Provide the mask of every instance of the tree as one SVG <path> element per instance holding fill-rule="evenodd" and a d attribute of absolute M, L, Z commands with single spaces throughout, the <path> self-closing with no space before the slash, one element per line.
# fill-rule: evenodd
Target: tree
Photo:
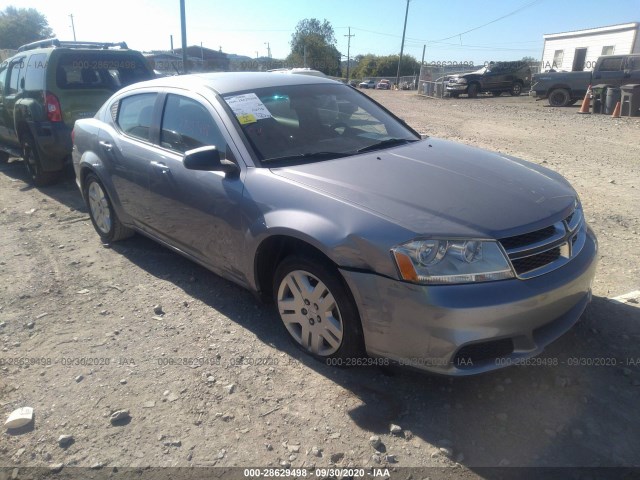
<path fill-rule="evenodd" d="M 378 56 L 371 54 L 356 57 L 357 64 L 353 69 L 352 77 L 356 78 L 377 77 L 390 77 L 395 78 L 397 72 L 399 55 Z M 412 55 L 404 55 L 401 63 L 400 76 L 408 76 L 420 72 L 420 67 L 419 63 Z"/>
<path fill-rule="evenodd" d="M 333 28 L 327 20 L 321 22 L 316 18 L 302 20 L 297 24 L 295 32 L 292 34 L 291 47 L 291 52 L 287 59 L 287 63 L 293 66 L 306 66 L 321 71 L 326 74 L 331 75 L 340 75 L 340 63 L 341 55 L 336 46 L 336 40 Z"/>
<path fill-rule="evenodd" d="M 0 48 L 5 49 L 16 49 L 22 45 L 35 41 L 50 38 L 53 34 L 44 15 L 32 8 L 24 9 L 10 6 L 0 13 Z"/>

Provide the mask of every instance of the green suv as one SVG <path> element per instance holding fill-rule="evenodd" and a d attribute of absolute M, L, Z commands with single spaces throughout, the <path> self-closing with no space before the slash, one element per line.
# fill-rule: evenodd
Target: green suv
<path fill-rule="evenodd" d="M 72 146 L 71 133 L 76 119 L 93 117 L 103 103 L 116 91 L 123 87 L 139 81 L 151 79 L 154 75 L 140 52 L 128 49 L 125 43 L 66 42 L 55 39 L 48 39 L 19 47 L 17 54 L 0 64 L 0 161 L 6 161 L 9 155 L 22 156 L 32 182 L 35 186 L 43 186 L 54 182 L 70 157 Z"/>

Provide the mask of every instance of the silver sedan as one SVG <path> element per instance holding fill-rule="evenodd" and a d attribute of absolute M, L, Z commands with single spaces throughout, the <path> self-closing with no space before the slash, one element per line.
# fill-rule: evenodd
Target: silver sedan
<path fill-rule="evenodd" d="M 162 78 L 129 86 L 111 97 L 94 117 L 75 122 L 73 158 L 77 183 L 87 203 L 95 229 L 103 242 L 116 242 L 138 231 L 275 304 L 285 331 L 298 346 L 317 358 L 335 365 L 368 365 L 393 362 L 443 374 L 464 375 L 495 369 L 538 354 L 578 320 L 590 299 L 598 245 L 584 218 L 578 195 L 565 179 L 553 171 L 511 157 L 420 135 L 369 97 L 348 86 L 319 77 L 246 73 L 221 73 Z"/>

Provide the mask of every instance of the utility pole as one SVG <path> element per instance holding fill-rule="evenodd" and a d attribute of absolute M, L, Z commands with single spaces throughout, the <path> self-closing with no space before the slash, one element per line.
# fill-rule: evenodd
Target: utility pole
<path fill-rule="evenodd" d="M 268 55 L 266 56 L 270 59 L 271 57 L 272 59 L 270 46 L 269 42 L 267 42 L 263 43 L 267 46 L 267 51 Z"/>
<path fill-rule="evenodd" d="M 173 35 L 170 35 L 170 51 L 173 55 L 174 51 L 173 36 Z"/>
<path fill-rule="evenodd" d="M 180 0 L 180 6 L 181 28 L 182 54 L 183 68 L 183 73 L 188 73 L 187 54 L 187 46 L 186 25 L 185 4 L 185 0 Z"/>
<path fill-rule="evenodd" d="M 350 43 L 351 37 L 355 37 L 355 34 L 352 35 L 350 32 L 350 26 L 349 29 L 349 34 L 343 36 L 348 37 L 348 44 L 347 65 L 347 84 L 349 84 L 350 76 Z"/>
<path fill-rule="evenodd" d="M 71 23 L 73 34 L 74 43 L 76 40 L 76 36 L 74 22 L 73 18 L 73 14 L 70 14 L 69 16 L 71 20 Z"/>
<path fill-rule="evenodd" d="M 426 45 L 427 44 L 423 45 L 423 51 L 422 55 L 421 66 L 424 65 L 424 61 L 426 49 Z"/>
<path fill-rule="evenodd" d="M 410 0 L 407 0 L 405 17 L 404 24 L 401 48 L 397 71 L 396 84 L 397 88 L 399 88 L 400 70 L 403 53 L 405 38 L 407 20 L 408 16 L 409 4 Z"/>

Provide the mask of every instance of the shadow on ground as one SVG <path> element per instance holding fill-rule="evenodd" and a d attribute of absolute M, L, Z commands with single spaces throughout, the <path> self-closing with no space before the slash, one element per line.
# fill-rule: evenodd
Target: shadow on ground
<path fill-rule="evenodd" d="M 638 306 L 617 304 L 596 296 L 580 321 L 572 330 L 553 344 L 530 365 L 511 367 L 475 377 L 448 378 L 395 368 L 339 369 L 327 366 L 301 353 L 288 340 L 273 307 L 262 305 L 248 292 L 141 236 L 113 245 L 115 250 L 152 275 L 169 280 L 184 291 L 253 333 L 263 342 L 298 359 L 306 367 L 314 370 L 350 391 L 359 401 L 359 405 L 348 413 L 355 425 L 374 434 L 388 434 L 390 423 L 401 425 L 407 436 L 418 437 L 434 446 L 451 449 L 452 458 L 468 468 L 503 466 L 595 467 L 628 466 L 640 463 L 637 447 L 640 443 L 640 431 L 637 427 L 640 369 L 640 310 Z M 402 464 L 410 464 L 412 460 L 399 453 Z"/>

